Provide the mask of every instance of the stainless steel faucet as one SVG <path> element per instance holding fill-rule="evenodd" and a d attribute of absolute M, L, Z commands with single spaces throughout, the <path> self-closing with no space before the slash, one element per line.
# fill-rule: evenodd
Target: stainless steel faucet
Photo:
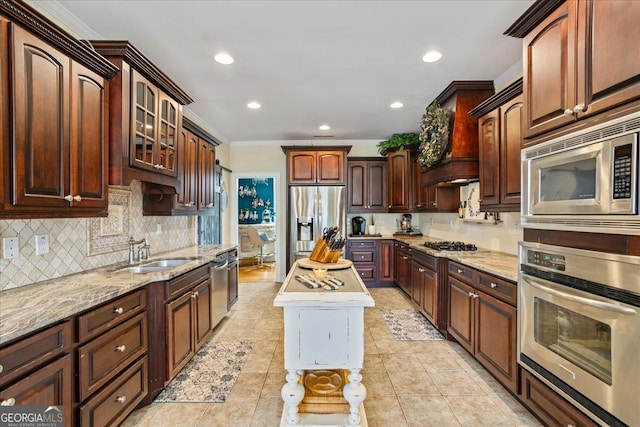
<path fill-rule="evenodd" d="M 150 246 L 146 238 L 137 241 L 131 236 L 128 242 L 129 246 L 129 264 L 133 264 L 137 261 L 143 260 L 144 259 L 148 259 L 150 256 Z M 140 244 L 137 253 L 137 258 L 134 251 L 134 246 Z"/>

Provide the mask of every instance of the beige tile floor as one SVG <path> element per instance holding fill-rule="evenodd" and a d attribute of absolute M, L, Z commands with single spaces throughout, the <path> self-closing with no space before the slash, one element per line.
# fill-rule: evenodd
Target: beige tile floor
<path fill-rule="evenodd" d="M 375 308 L 365 308 L 365 355 L 363 381 L 367 388 L 367 397 L 364 403 L 369 427 L 484 426 L 491 427 L 508 426 L 540 426 L 539 422 L 504 389 L 471 357 L 456 343 L 445 341 L 396 341 L 380 314 L 380 309 L 408 309 L 412 306 L 397 288 L 379 288 L 370 290 L 376 302 Z M 212 339 L 216 341 L 249 340 L 254 342 L 254 348 L 225 403 L 155 403 L 132 413 L 123 425 L 128 427 L 137 426 L 191 426 L 228 427 L 255 426 L 274 427 L 279 426 L 283 403 L 279 393 L 286 379 L 283 364 L 283 309 L 272 307 L 272 301 L 280 285 L 272 283 L 240 283 L 239 299 L 225 320 L 218 326 Z"/>

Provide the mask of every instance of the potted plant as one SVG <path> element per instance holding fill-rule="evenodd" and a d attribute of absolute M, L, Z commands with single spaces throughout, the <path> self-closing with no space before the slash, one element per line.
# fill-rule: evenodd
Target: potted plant
<path fill-rule="evenodd" d="M 402 150 L 411 147 L 418 146 L 420 143 L 419 135 L 416 133 L 398 133 L 393 135 L 390 139 L 382 141 L 377 144 L 378 150 L 381 155 L 385 155 L 390 150 L 395 149 Z"/>
<path fill-rule="evenodd" d="M 368 226 L 368 234 L 371 235 L 375 235 L 376 233 L 375 219 L 374 215 L 371 215 L 370 222 L 370 223 Z"/>

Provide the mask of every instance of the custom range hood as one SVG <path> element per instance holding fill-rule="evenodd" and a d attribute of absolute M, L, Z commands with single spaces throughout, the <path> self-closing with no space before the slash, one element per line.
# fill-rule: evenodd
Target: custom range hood
<path fill-rule="evenodd" d="M 453 81 L 435 100 L 441 107 L 451 112 L 449 142 L 445 156 L 441 162 L 427 169 L 423 169 L 422 176 L 422 184 L 427 186 L 445 182 L 449 183 L 462 184 L 479 180 L 478 149 L 478 118 L 468 115 L 469 111 L 494 94 L 493 81 Z"/>

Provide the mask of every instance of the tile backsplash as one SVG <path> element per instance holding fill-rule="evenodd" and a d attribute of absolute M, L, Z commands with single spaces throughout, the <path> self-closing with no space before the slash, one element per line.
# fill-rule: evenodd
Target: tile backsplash
<path fill-rule="evenodd" d="M 18 287 L 41 281 L 55 278 L 127 260 L 129 255 L 127 241 L 130 235 L 138 240 L 144 238 L 150 242 L 152 256 L 159 253 L 192 245 L 197 242 L 197 217 L 160 217 L 142 216 L 142 204 L 141 185 L 135 180 L 130 187 L 110 187 L 109 202 L 109 218 L 34 219 L 22 220 L 0 220 L 0 237 L 19 237 L 19 257 L 11 259 L 0 259 L 0 290 Z M 49 253 L 36 256 L 35 235 L 49 234 Z"/>

